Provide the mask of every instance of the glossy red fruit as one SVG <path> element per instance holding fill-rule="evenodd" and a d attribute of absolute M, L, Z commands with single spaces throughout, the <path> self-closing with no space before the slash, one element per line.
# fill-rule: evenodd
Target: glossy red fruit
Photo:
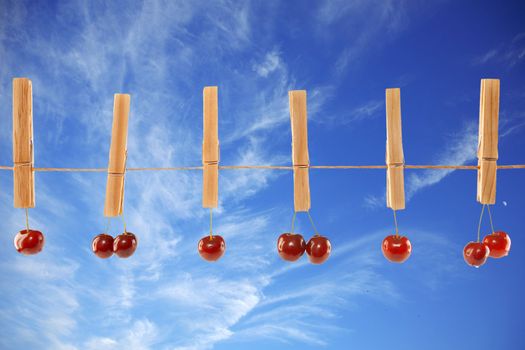
<path fill-rule="evenodd" d="M 292 262 L 298 260 L 304 253 L 306 248 L 306 244 L 304 239 L 302 235 L 298 234 L 288 233 L 284 233 L 278 237 L 277 248 L 278 252 L 282 259 Z"/>
<path fill-rule="evenodd" d="M 316 264 L 321 264 L 325 262 L 329 258 L 331 251 L 331 244 L 328 238 L 319 235 L 315 235 L 307 242 L 305 250 L 311 263 Z"/>
<path fill-rule="evenodd" d="M 489 247 L 490 251 L 490 257 L 495 258 L 500 258 L 508 255 L 511 247 L 511 241 L 510 237 L 506 233 L 501 231 L 498 231 L 488 235 L 483 239 L 483 243 Z"/>
<path fill-rule="evenodd" d="M 204 260 L 209 261 L 216 261 L 222 257 L 225 251 L 226 247 L 224 239 L 218 235 L 208 236 L 210 235 L 204 237 L 199 241 L 198 246 L 198 251 L 200 255 Z"/>
<path fill-rule="evenodd" d="M 124 233 L 119 235 L 114 239 L 113 246 L 113 251 L 118 257 L 123 258 L 127 258 L 131 256 L 135 251 L 137 247 L 137 239 L 134 234 L 129 232 Z"/>
<path fill-rule="evenodd" d="M 15 247 L 19 253 L 26 255 L 33 255 L 39 253 L 43 249 L 45 241 L 44 236 L 40 231 L 35 230 L 31 230 L 24 229 L 17 233 L 14 239 L 14 243 Z"/>
<path fill-rule="evenodd" d="M 113 248 L 114 240 L 112 236 L 104 233 L 98 235 L 93 239 L 92 244 L 92 249 L 93 253 L 99 257 L 105 259 L 111 257 L 113 254 Z"/>
<path fill-rule="evenodd" d="M 382 245 L 382 250 L 384 257 L 388 260 L 392 262 L 398 263 L 402 263 L 406 261 L 410 256 L 412 248 L 410 240 L 406 236 L 393 235 L 389 235 L 383 240 Z"/>
<path fill-rule="evenodd" d="M 483 265 L 486 261 L 490 253 L 490 248 L 485 244 L 481 242 L 470 242 L 464 247 L 464 251 L 463 253 L 465 262 L 469 265 L 477 268 Z"/>

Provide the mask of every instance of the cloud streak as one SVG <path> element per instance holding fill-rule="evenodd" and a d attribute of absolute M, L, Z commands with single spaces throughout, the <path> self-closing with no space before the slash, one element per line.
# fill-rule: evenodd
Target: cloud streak
<path fill-rule="evenodd" d="M 492 63 L 497 63 L 506 65 L 510 69 L 522 62 L 525 57 L 525 32 L 522 32 L 515 35 L 510 42 L 504 43 L 495 48 L 493 48 L 482 54 L 475 57 L 472 61 L 472 65 L 484 65 Z"/>

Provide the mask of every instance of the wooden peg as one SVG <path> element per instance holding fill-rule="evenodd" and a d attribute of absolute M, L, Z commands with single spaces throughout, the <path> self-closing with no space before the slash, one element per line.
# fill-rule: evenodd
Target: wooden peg
<path fill-rule="evenodd" d="M 33 141 L 33 119 L 32 96 L 32 84 L 30 80 L 26 78 L 15 78 L 13 81 L 13 159 L 14 165 L 13 169 L 14 181 L 14 208 L 35 208 L 34 162 Z"/>
<path fill-rule="evenodd" d="M 104 213 L 105 217 L 113 217 L 122 215 L 123 211 L 125 174 L 127 153 L 128 122 L 130 107 L 130 94 L 115 94 L 114 99 L 113 120 L 111 142 L 109 157 L 108 172 Z"/>
<path fill-rule="evenodd" d="M 294 177 L 294 207 L 296 212 L 301 211 L 307 211 L 311 208 L 309 178 L 309 161 L 308 144 L 307 121 L 307 96 L 305 90 L 296 90 L 294 91 L 289 91 L 289 97 L 292 137 L 292 154 Z"/>
<path fill-rule="evenodd" d="M 203 93 L 203 148 L 202 152 L 203 174 L 203 195 L 202 200 L 204 208 L 216 208 L 218 205 L 218 167 L 220 155 L 219 152 L 218 127 L 218 86 L 210 86 L 204 88 Z"/>
<path fill-rule="evenodd" d="M 387 176 L 387 191 L 386 195 L 387 203 L 387 207 L 397 210 L 405 209 L 404 174 L 404 156 L 402 142 L 401 108 L 400 97 L 400 88 L 386 89 L 386 123 L 387 135 L 386 154 Z"/>
<path fill-rule="evenodd" d="M 500 81 L 497 79 L 481 79 L 480 98 L 479 130 L 478 149 L 478 167 L 479 165 L 477 180 L 477 200 L 483 204 L 494 204 L 496 197 L 496 181 L 498 150 L 498 127 L 499 111 Z"/>

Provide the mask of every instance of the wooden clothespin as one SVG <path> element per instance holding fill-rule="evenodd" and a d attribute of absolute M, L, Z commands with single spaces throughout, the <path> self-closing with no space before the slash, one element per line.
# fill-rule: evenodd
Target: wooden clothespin
<path fill-rule="evenodd" d="M 202 152 L 203 174 L 203 192 L 202 203 L 204 208 L 214 208 L 218 207 L 218 167 L 220 156 L 218 134 L 218 86 L 209 86 L 204 88 L 203 93 L 203 147 Z"/>
<path fill-rule="evenodd" d="M 498 150 L 498 129 L 499 109 L 500 83 L 499 79 L 481 79 L 480 98 L 479 130 L 478 151 L 477 155 L 478 159 L 477 194 L 477 201 L 483 204 L 494 204 L 496 197 L 496 181 Z"/>
<path fill-rule="evenodd" d="M 130 107 L 130 94 L 115 94 L 114 99 L 113 120 L 111 142 L 109 157 L 108 172 L 104 213 L 105 217 L 113 217 L 122 215 L 123 211 L 124 188 L 127 153 L 128 122 Z"/>
<path fill-rule="evenodd" d="M 33 137 L 33 117 L 32 94 L 32 85 L 31 80 L 24 78 L 15 78 L 13 81 L 13 159 L 14 165 L 13 169 L 14 179 L 14 208 L 35 208 L 34 162 Z"/>
<path fill-rule="evenodd" d="M 294 208 L 296 212 L 303 211 L 309 211 L 311 206 L 309 180 L 309 161 L 308 144 L 307 121 L 307 99 L 306 90 L 296 90 L 294 91 L 289 91 L 289 98 L 292 138 L 292 154 L 294 177 Z"/>
<path fill-rule="evenodd" d="M 387 176 L 387 192 L 386 190 L 387 207 L 397 210 L 405 209 L 404 174 L 404 157 L 402 141 L 401 107 L 400 98 L 400 88 L 391 88 L 386 90 L 386 123 L 387 135 L 386 154 Z"/>

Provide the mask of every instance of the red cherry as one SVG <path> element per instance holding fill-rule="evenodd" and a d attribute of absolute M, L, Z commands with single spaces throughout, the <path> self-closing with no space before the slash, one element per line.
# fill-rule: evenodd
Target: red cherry
<path fill-rule="evenodd" d="M 321 264 L 325 262 L 329 258 L 331 251 L 331 244 L 327 237 L 316 235 L 310 239 L 306 245 L 306 249 L 305 250 L 311 263 L 316 264 Z"/>
<path fill-rule="evenodd" d="M 18 232 L 14 238 L 14 243 L 15 247 L 19 253 L 26 255 L 33 255 L 39 253 L 43 249 L 45 241 L 44 236 L 41 231 L 33 230 L 29 230 L 25 229 Z"/>
<path fill-rule="evenodd" d="M 224 239 L 218 235 L 208 236 L 210 235 L 204 237 L 199 241 L 198 246 L 198 250 L 200 255 L 204 260 L 209 261 L 216 261 L 222 257 L 224 253 L 226 248 Z"/>
<path fill-rule="evenodd" d="M 406 236 L 393 235 L 389 235 L 383 240 L 382 245 L 382 250 L 384 257 L 388 260 L 392 262 L 399 263 L 403 263 L 410 257 L 412 248 L 410 240 Z"/>
<path fill-rule="evenodd" d="M 113 237 L 107 234 L 103 233 L 98 235 L 93 239 L 92 244 L 92 252 L 100 258 L 105 259 L 111 257 L 113 254 L 113 245 L 114 241 Z"/>
<path fill-rule="evenodd" d="M 490 251 L 490 257 L 495 258 L 500 258 L 508 255 L 511 247 L 511 239 L 506 233 L 502 231 L 498 231 L 488 235 L 483 239 L 483 243 L 489 247 Z"/>
<path fill-rule="evenodd" d="M 304 239 L 302 235 L 298 234 L 288 233 L 284 233 L 278 237 L 277 248 L 278 252 L 282 259 L 292 262 L 297 260 L 303 255 L 306 248 L 306 244 Z"/>
<path fill-rule="evenodd" d="M 123 258 L 127 258 L 131 256 L 135 251 L 137 247 L 137 240 L 135 234 L 128 232 L 119 235 L 114 239 L 113 246 L 113 251 L 118 257 Z"/>
<path fill-rule="evenodd" d="M 479 242 L 470 242 L 464 247 L 464 251 L 463 253 L 465 262 L 469 265 L 477 268 L 485 263 L 490 253 L 490 248 L 486 244 Z"/>

